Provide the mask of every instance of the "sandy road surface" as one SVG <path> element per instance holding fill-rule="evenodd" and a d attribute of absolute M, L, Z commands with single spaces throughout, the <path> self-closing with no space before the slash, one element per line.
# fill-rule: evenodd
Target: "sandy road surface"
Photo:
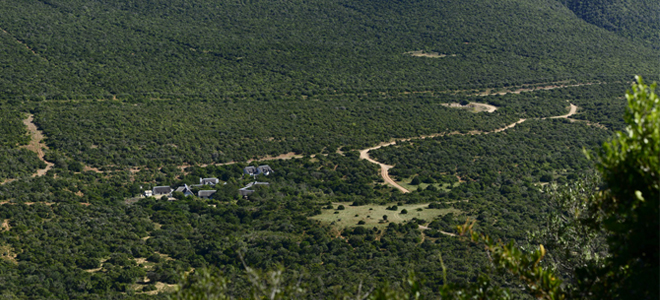
<path fill-rule="evenodd" d="M 564 118 L 568 118 L 573 115 L 577 112 L 577 106 L 573 104 L 570 104 L 569 112 L 565 115 L 549 117 L 551 119 Z"/>
<path fill-rule="evenodd" d="M 381 163 L 373 159 L 369 155 L 369 151 L 388 146 L 395 145 L 397 141 L 388 142 L 382 143 L 377 146 L 360 150 L 360 159 L 365 159 L 370 162 L 379 165 L 381 169 L 381 176 L 385 182 L 395 187 L 404 193 L 409 193 L 410 191 L 404 188 L 391 179 L 388 172 L 393 166 Z M 527 120 L 522 118 L 517 121 L 501 128 L 488 132 L 472 131 L 466 134 L 474 135 L 472 134 L 485 134 L 502 132 L 526 121 Z M 439 133 L 435 134 L 403 139 L 397 140 L 401 142 L 409 141 L 415 139 L 423 139 L 453 134 L 461 134 L 457 132 L 450 133 Z M 558 118 L 568 118 L 577 112 L 577 106 L 570 104 L 569 112 L 565 115 L 550 117 L 551 119 Z"/>
<path fill-rule="evenodd" d="M 455 134 L 462 134 L 457 132 L 452 132 L 448 133 L 439 133 L 397 140 L 388 142 L 384 142 L 376 146 L 360 150 L 360 159 L 364 159 L 372 163 L 379 165 L 381 169 L 381 176 L 384 181 L 404 193 L 409 193 L 410 191 L 395 182 L 389 175 L 389 169 L 393 168 L 394 166 L 381 163 L 373 159 L 369 155 L 369 151 L 389 146 L 394 145 L 398 142 L 404 142 L 419 139 L 433 138 L 439 136 Z M 29 115 L 23 122 L 26 126 L 31 136 L 31 142 L 24 148 L 36 152 L 41 160 L 47 164 L 46 168 L 38 170 L 32 177 L 45 175 L 54 165 L 44 159 L 44 149 L 48 149 L 46 145 L 42 143 L 43 138 L 43 134 L 33 122 L 33 115 Z M 275 156 L 268 156 L 258 159 L 251 159 L 247 161 L 248 163 L 256 161 L 266 161 L 271 160 L 300 158 L 304 156 L 291 152 Z M 514 127 L 527 119 L 519 119 L 518 121 L 501 128 L 489 132 L 473 131 L 466 134 L 484 134 L 501 132 Z M 550 117 L 548 118 L 568 118 L 577 112 L 577 106 L 570 104 L 569 112 L 565 115 Z M 217 166 L 234 164 L 237 162 L 231 161 L 231 162 L 211 164 Z M 498 107 L 483 104 L 488 107 L 488 112 L 494 111 Z M 1 183 L 2 184 L 14 181 L 16 179 L 8 179 Z M 191 165 L 183 165 L 178 167 L 184 169 Z M 103 172 L 97 169 L 89 168 L 89 170 L 93 170 L 97 172 Z M 139 171 L 139 169 L 130 169 L 133 173 Z M 205 167 L 210 164 L 204 164 L 200 167 Z"/>
<path fill-rule="evenodd" d="M 409 191 L 398 184 L 393 180 L 389 176 L 388 170 L 394 166 L 384 164 L 377 161 L 373 159 L 369 156 L 368 152 L 379 148 L 396 144 L 396 142 L 390 142 L 388 143 L 383 143 L 377 146 L 365 149 L 359 151 L 360 155 L 360 159 L 365 159 L 370 162 L 379 165 L 381 169 L 381 176 L 385 182 L 393 186 L 399 190 L 404 193 L 409 193 Z"/>
<path fill-rule="evenodd" d="M 45 154 L 43 150 L 48 148 L 42 141 L 44 137 L 42 133 L 33 122 L 33 115 L 30 114 L 23 122 L 26 126 L 31 136 L 31 139 L 28 145 L 24 146 L 27 149 L 36 153 L 40 159 L 46 164 L 46 168 L 37 170 L 38 171 L 31 176 L 33 177 L 42 176 L 46 174 L 55 164 L 49 162 L 44 159 Z"/>

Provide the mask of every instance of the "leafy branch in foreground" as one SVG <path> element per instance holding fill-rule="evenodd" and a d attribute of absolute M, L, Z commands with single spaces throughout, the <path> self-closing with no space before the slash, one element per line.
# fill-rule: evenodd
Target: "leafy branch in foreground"
<path fill-rule="evenodd" d="M 498 271 L 510 272 L 524 282 L 527 291 L 536 298 L 557 300 L 566 298 L 565 292 L 561 286 L 562 281 L 557 276 L 553 270 L 545 268 L 540 264 L 547 253 L 543 245 L 539 245 L 538 249 L 529 253 L 525 253 L 512 242 L 506 243 L 499 241 L 495 241 L 487 235 L 474 231 L 473 227 L 476 221 L 470 222 L 469 217 L 463 226 L 458 226 L 459 234 L 463 236 L 469 236 L 472 241 L 478 243 L 483 243 L 493 263 Z"/>

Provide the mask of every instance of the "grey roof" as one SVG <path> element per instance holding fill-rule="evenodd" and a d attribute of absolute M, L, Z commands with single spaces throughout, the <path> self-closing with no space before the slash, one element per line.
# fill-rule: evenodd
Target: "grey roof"
<path fill-rule="evenodd" d="M 200 178 L 200 184 L 203 184 L 214 185 L 220 182 L 218 178 Z"/>
<path fill-rule="evenodd" d="M 216 190 L 202 190 L 198 192 L 198 197 L 207 197 L 207 198 L 211 196 L 217 192 Z"/>
<path fill-rule="evenodd" d="M 194 194 L 190 188 L 187 184 L 184 184 L 184 186 L 181 186 L 176 189 L 176 191 L 181 192 L 182 192 L 187 195 L 189 194 L 192 195 Z"/>
<path fill-rule="evenodd" d="M 251 175 L 256 174 L 259 172 L 257 168 L 253 166 L 248 166 L 244 168 L 244 173 Z"/>
<path fill-rule="evenodd" d="M 152 189 L 154 195 L 167 194 L 169 194 L 172 190 L 170 186 L 157 186 Z"/>
<path fill-rule="evenodd" d="M 244 189 L 239 189 L 239 195 L 244 196 L 246 196 L 256 191 L 252 190 Z"/>
<path fill-rule="evenodd" d="M 261 165 L 257 167 L 259 173 L 268 173 L 273 172 L 272 168 L 270 166 L 266 165 Z"/>

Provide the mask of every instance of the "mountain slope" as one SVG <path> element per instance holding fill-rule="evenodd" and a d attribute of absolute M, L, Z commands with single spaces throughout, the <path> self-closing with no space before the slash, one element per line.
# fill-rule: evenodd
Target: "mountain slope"
<path fill-rule="evenodd" d="M 263 93 L 287 94 L 364 90 L 413 89 L 444 89 L 469 86 L 482 87 L 573 79 L 584 81 L 599 79 L 626 80 L 633 73 L 655 73 L 657 62 L 646 62 L 658 52 L 630 44 L 627 39 L 579 19 L 568 8 L 553 0 L 467 1 L 338 1 L 316 0 L 301 2 L 254 1 L 235 3 L 220 3 L 208 0 L 180 1 L 117 1 L 51 0 L 30 2 L 6 1 L 0 3 L 0 27 L 49 62 L 43 68 L 49 75 L 33 78 L 26 75 L 27 68 L 10 68 L 1 75 L 2 89 L 13 95 L 43 96 L 47 98 L 95 98 L 116 95 L 120 97 L 154 95 L 221 95 Z M 412 57 L 403 53 L 415 50 L 425 50 L 454 55 L 441 58 Z M 35 58 L 8 56 L 0 61 L 3 65 Z M 15 47 L 6 43 L 0 47 Z"/>
<path fill-rule="evenodd" d="M 637 42 L 641 42 L 645 45 L 656 49 L 660 49 L 660 6 L 657 1 L 647 0 L 628 0 L 624 1 L 604 0 L 562 0 L 561 2 L 565 5 L 579 17 L 592 24 L 631 39 Z"/>

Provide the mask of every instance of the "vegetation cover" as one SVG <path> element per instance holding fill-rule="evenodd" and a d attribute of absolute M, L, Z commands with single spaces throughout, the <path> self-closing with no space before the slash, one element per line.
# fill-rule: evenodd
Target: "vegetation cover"
<path fill-rule="evenodd" d="M 657 299 L 658 136 L 657 95 L 639 80 L 625 99 L 633 73 L 656 75 L 658 50 L 651 35 L 655 23 L 632 17 L 658 11 L 656 6 L 547 0 L 476 1 L 209 1 L 120 1 L 52 0 L 44 1 L 0 1 L 0 293 L 8 299 L 285 298 L 460 299 L 599 298 Z M 216 190 L 211 200 L 177 192 L 170 196 L 143 196 L 155 186 L 179 187 L 185 184 L 196 194 L 201 190 Z M 275 171 L 267 175 L 247 176 L 242 168 L 267 164 Z M 264 182 L 245 198 L 238 191 L 255 181 Z M 216 186 L 197 186 L 201 178 L 218 178 Z M 622 129 L 602 150 L 600 145 Z"/>
<path fill-rule="evenodd" d="M 3 41 L 0 60 L 4 66 L 0 81 L 3 99 L 47 99 L 176 98 L 184 96 L 211 98 L 240 95 L 250 97 L 358 92 L 378 90 L 446 90 L 511 86 L 572 80 L 580 82 L 628 80 L 633 73 L 655 75 L 659 64 L 647 58 L 657 56 L 657 50 L 643 43 L 629 43 L 627 38 L 586 22 L 557 0 L 473 1 L 329 1 L 325 0 L 276 2 L 270 1 L 232 1 L 190 0 L 130 1 L 49 0 L 32 2 L 4 1 L 0 4 L 0 37 Z M 405 53 L 419 50 L 450 55 L 442 58 L 415 57 Z M 650 16 L 657 16 L 657 7 L 634 9 Z M 622 20 L 639 20 L 634 13 L 621 16 Z M 658 32 L 649 26 L 644 32 Z M 634 24 L 648 24 L 641 19 Z M 597 10 L 601 5 L 588 5 Z M 635 25 L 629 30 L 637 32 Z"/>

